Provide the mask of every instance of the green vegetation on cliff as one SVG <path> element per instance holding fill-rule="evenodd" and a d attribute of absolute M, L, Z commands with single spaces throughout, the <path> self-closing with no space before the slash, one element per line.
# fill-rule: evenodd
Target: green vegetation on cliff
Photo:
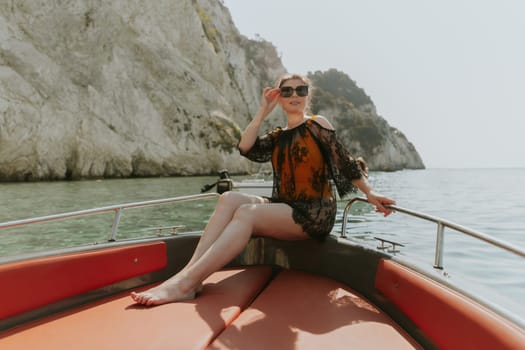
<path fill-rule="evenodd" d="M 308 77 L 314 82 L 314 86 L 318 88 L 323 93 L 313 103 L 334 105 L 340 103 L 348 102 L 357 107 L 373 104 L 373 103 L 369 96 L 365 93 L 363 89 L 357 86 L 355 82 L 345 73 L 332 68 L 325 72 L 317 71 L 313 73 L 309 73 Z"/>
<path fill-rule="evenodd" d="M 389 125 L 386 120 L 377 114 L 373 101 L 348 75 L 336 69 L 330 69 L 324 72 L 318 71 L 308 74 L 314 86 L 311 108 L 312 113 L 326 116 L 334 125 L 340 139 L 354 156 L 362 156 L 366 159 L 371 170 L 394 170 L 406 168 L 425 168 L 414 147 L 401 132 Z"/>

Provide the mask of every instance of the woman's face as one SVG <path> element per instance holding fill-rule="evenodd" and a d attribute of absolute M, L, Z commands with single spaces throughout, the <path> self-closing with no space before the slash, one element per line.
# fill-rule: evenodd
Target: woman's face
<path fill-rule="evenodd" d="M 308 85 L 300 79 L 291 79 L 283 82 L 280 88 L 281 92 L 279 98 L 279 102 L 281 106 L 286 113 L 304 113 L 305 109 L 307 105 L 309 96 Z"/>

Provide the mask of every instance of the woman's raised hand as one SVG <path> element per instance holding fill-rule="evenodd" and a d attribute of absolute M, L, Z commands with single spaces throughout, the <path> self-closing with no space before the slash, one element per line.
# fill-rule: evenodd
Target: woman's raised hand
<path fill-rule="evenodd" d="M 270 113 L 274 108 L 278 102 L 279 92 L 280 94 L 280 89 L 278 88 L 273 88 L 267 87 L 263 89 L 261 107 L 266 115 Z"/>
<path fill-rule="evenodd" d="M 280 92 L 279 88 L 266 87 L 263 90 L 261 101 L 261 105 L 258 111 L 252 120 L 248 125 L 242 134 L 238 146 L 241 152 L 247 152 L 253 145 L 255 143 L 260 126 L 264 121 L 269 114 L 274 108 L 277 103 Z"/>

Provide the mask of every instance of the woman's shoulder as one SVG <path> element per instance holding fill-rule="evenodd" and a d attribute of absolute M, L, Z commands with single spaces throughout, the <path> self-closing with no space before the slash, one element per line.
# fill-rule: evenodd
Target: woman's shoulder
<path fill-rule="evenodd" d="M 323 116 L 319 115 L 313 115 L 310 120 L 315 123 L 322 127 L 322 128 L 330 130 L 334 130 L 334 128 L 330 122 Z"/>

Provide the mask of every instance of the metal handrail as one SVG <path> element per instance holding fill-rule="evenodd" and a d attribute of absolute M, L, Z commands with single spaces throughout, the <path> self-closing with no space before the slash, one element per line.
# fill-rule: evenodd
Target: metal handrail
<path fill-rule="evenodd" d="M 388 208 L 398 212 L 436 223 L 438 225 L 437 229 L 435 257 L 434 268 L 443 269 L 444 228 L 447 227 L 475 238 L 525 258 L 525 249 L 495 238 L 488 235 L 440 218 L 435 216 L 429 215 L 393 205 L 388 206 Z M 340 237 L 347 238 L 346 231 L 347 219 L 351 206 L 358 201 L 369 203 L 366 199 L 361 197 L 357 197 L 350 200 L 347 204 L 344 210 L 343 215 L 342 231 Z"/>
<path fill-rule="evenodd" d="M 4 229 L 17 227 L 46 222 L 55 221 L 77 217 L 94 215 L 114 211 L 115 215 L 110 236 L 109 241 L 115 241 L 115 240 L 123 210 L 126 209 L 165 204 L 170 203 L 191 201 L 215 197 L 220 195 L 217 193 L 210 193 L 206 194 L 201 194 L 168 198 L 162 199 L 128 203 L 102 207 L 91 209 L 77 211 L 64 213 L 45 216 L 27 219 L 17 220 L 0 223 L 0 230 Z"/>

